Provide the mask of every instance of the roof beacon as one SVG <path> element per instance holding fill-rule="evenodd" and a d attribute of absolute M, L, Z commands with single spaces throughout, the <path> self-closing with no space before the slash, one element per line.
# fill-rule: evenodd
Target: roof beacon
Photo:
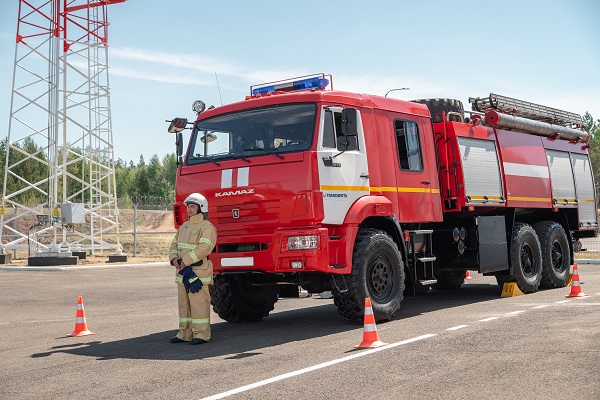
<path fill-rule="evenodd" d="M 265 83 L 251 86 L 251 97 L 259 97 L 276 93 L 283 93 L 307 90 L 325 90 L 329 85 L 332 90 L 332 75 L 318 74 L 303 76 L 289 79 Z"/>

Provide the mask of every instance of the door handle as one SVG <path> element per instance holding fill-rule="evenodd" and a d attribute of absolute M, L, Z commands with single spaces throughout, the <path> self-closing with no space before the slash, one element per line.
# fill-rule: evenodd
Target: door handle
<path fill-rule="evenodd" d="M 361 173 L 360 178 L 367 179 L 369 179 L 369 175 L 365 173 Z"/>
<path fill-rule="evenodd" d="M 424 180 L 420 182 L 422 183 L 420 184 L 427 184 L 427 185 L 431 184 L 431 181 L 429 180 Z"/>

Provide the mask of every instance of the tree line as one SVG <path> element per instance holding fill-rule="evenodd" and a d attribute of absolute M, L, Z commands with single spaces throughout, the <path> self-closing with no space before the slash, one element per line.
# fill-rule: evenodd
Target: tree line
<path fill-rule="evenodd" d="M 103 191 L 111 194 L 116 187 L 119 208 L 131 208 L 135 204 L 154 206 L 170 206 L 174 201 L 174 190 L 177 165 L 175 153 L 169 153 L 161 159 L 154 154 L 147 163 L 142 154 L 137 164 L 132 161 L 128 163 L 120 158 L 114 162 L 115 178 L 114 184 L 107 178 L 96 181 Z M 52 155 L 30 138 L 14 144 L 10 151 L 8 163 L 12 172 L 6 175 L 6 194 L 16 194 L 14 200 L 19 203 L 33 206 L 46 203 L 48 199 L 42 192 L 51 193 L 48 178 Z M 90 175 L 94 175 L 90 162 L 85 162 L 80 149 L 61 149 L 57 157 L 61 165 L 66 158 L 67 182 L 66 194 L 74 202 L 89 202 L 90 192 L 82 190 L 83 186 L 79 180 L 90 182 Z M 0 142 L 0 178 L 2 182 L 1 189 L 4 185 L 8 139 L 4 138 Z M 61 197 L 64 178 L 61 174 L 56 182 L 59 194 L 59 202 L 63 200 Z M 110 161 L 99 156 L 94 162 L 108 166 Z M 28 186 L 39 182 L 38 189 L 26 190 Z"/>
<path fill-rule="evenodd" d="M 161 160 L 157 155 L 153 155 L 147 163 L 142 154 L 137 164 L 132 161 L 127 162 L 119 158 L 114 165 L 115 170 L 116 192 L 120 208 L 131 208 L 134 204 L 152 206 L 169 206 L 174 200 L 175 177 L 177 168 L 175 152 L 165 155 Z M 29 182 L 39 182 L 48 177 L 49 167 L 43 163 L 48 161 L 50 157 L 29 137 L 16 146 L 19 150 L 12 149 L 9 153 L 9 164 L 14 166 L 12 170 L 16 176 L 9 174 L 7 178 L 7 194 L 16 192 L 26 187 L 28 183 L 16 177 L 23 177 Z M 600 185 L 600 119 L 596 120 L 587 112 L 583 117 L 584 127 L 591 135 L 588 145 L 596 186 Z M 82 162 L 74 162 L 82 154 L 77 149 L 68 151 L 67 158 L 67 174 L 84 179 L 89 179 L 90 171 L 89 165 Z M 48 200 L 38 190 L 29 190 L 18 195 L 16 199 L 19 203 L 33 205 L 42 204 Z M 0 141 L 0 179 L 4 180 L 4 175 L 7 144 L 7 137 Z M 69 179 L 67 186 L 67 196 L 78 196 L 81 191 L 81 184 L 74 179 Z M 81 193 L 81 202 L 89 202 L 89 193 Z M 101 182 L 103 190 L 109 192 L 110 182 Z M 62 177 L 59 177 L 59 193 L 62 193 Z M 39 160 L 27 159 L 26 154 L 34 155 Z M 63 160 L 63 153 L 58 153 L 59 160 Z M 107 160 L 98 160 L 103 162 L 107 164 Z"/>

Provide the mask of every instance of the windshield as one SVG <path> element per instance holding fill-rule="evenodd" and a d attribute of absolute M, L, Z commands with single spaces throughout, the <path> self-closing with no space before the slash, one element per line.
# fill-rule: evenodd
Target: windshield
<path fill-rule="evenodd" d="M 312 103 L 306 104 L 302 103 L 271 106 L 257 109 L 246 110 L 219 116 L 199 121 L 194 128 L 191 140 L 192 144 L 188 155 L 187 164 L 190 165 L 226 159 L 243 158 L 273 154 L 281 158 L 281 154 L 308 150 L 312 143 L 315 122 L 316 104 Z"/>

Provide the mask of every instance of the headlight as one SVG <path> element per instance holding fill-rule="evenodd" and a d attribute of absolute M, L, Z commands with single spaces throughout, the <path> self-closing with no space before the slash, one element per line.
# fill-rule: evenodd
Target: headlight
<path fill-rule="evenodd" d="M 313 249 L 317 249 L 318 245 L 318 239 L 317 235 L 311 235 L 307 236 L 296 236 L 288 237 L 288 250 L 300 250 Z"/>

